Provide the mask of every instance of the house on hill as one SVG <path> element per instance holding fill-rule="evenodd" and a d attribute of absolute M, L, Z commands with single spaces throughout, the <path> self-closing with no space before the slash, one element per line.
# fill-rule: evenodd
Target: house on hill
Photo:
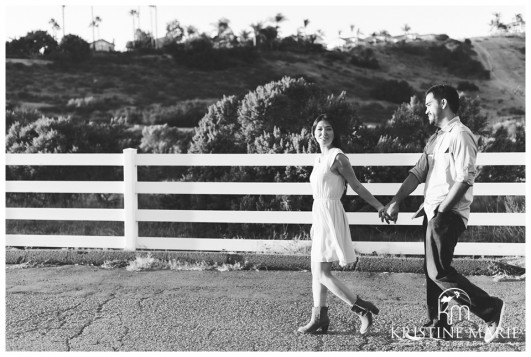
<path fill-rule="evenodd" d="M 111 43 L 105 40 L 101 39 L 100 39 L 90 43 L 90 48 L 97 52 L 114 52 L 115 50 L 115 46 L 114 41 Z"/>
<path fill-rule="evenodd" d="M 393 36 L 388 40 L 393 43 L 416 41 L 419 37 L 419 35 L 415 33 L 407 33 L 407 34 L 395 36 Z"/>
<path fill-rule="evenodd" d="M 510 23 L 506 24 L 507 28 L 508 31 L 513 33 L 520 34 L 524 34 L 525 32 L 525 22 L 521 21 L 517 21 Z"/>

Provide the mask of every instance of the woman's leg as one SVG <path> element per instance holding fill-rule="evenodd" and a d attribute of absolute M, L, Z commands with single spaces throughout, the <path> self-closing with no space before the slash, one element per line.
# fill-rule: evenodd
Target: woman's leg
<path fill-rule="evenodd" d="M 319 283 L 325 287 L 338 297 L 345 302 L 350 306 L 352 306 L 356 303 L 357 297 L 346 285 L 334 276 L 331 274 L 332 262 L 312 262 L 312 272 L 314 279 L 314 300 L 318 289 L 315 288 L 316 283 L 315 281 L 317 277 Z"/>
<path fill-rule="evenodd" d="M 322 307 L 327 306 L 327 295 L 328 289 L 321 283 L 320 279 L 320 275 L 321 267 L 320 269 L 321 262 L 311 262 L 312 280 L 313 306 L 316 307 Z"/>

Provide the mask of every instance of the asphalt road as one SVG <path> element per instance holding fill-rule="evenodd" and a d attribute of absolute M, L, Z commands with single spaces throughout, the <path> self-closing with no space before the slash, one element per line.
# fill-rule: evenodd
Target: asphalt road
<path fill-rule="evenodd" d="M 133 272 L 120 268 L 110 270 L 87 266 L 65 266 L 16 269 L 6 266 L 6 330 L 5 343 L 7 351 L 521 351 L 525 350 L 525 281 L 494 282 L 492 277 L 476 276 L 469 278 L 490 293 L 507 301 L 506 326 L 517 332 L 486 345 L 479 337 L 462 336 L 451 341 L 426 340 L 415 342 L 401 338 L 403 329 L 412 328 L 424 320 L 424 277 L 418 274 L 386 273 L 335 272 L 335 274 L 357 293 L 377 304 L 382 309 L 369 336 L 363 337 L 357 333 L 358 321 L 344 303 L 335 297 L 329 299 L 331 323 L 328 335 L 301 335 L 294 331 L 309 320 L 311 305 L 311 273 L 306 271 L 172 271 L 168 270 Z M 472 322 L 462 324 L 472 328 Z"/>

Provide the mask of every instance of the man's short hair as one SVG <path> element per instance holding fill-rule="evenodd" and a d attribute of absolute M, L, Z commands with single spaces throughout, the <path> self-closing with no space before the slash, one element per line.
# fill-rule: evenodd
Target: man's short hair
<path fill-rule="evenodd" d="M 453 113 L 457 113 L 459 106 L 459 96 L 457 90 L 453 87 L 449 85 L 443 84 L 439 84 L 431 87 L 425 93 L 426 97 L 430 93 L 432 93 L 434 98 L 438 100 L 446 99 L 449 105 L 449 106 Z"/>

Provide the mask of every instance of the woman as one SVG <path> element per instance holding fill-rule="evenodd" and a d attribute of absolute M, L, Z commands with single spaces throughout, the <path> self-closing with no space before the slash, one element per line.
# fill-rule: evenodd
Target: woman
<path fill-rule="evenodd" d="M 371 193 L 361 185 L 357 178 L 348 159 L 340 148 L 340 138 L 334 122 L 321 113 L 315 120 L 312 127 L 312 135 L 319 145 L 321 153 L 315 160 L 313 170 L 310 177 L 314 200 L 312 208 L 312 226 L 310 235 L 312 239 L 311 261 L 313 306 L 311 322 L 297 330 L 303 333 L 314 333 L 320 329 L 323 333 L 327 332 L 329 325 L 328 308 L 326 300 L 328 290 L 348 304 L 361 319 L 360 333 L 365 334 L 372 324 L 372 314 L 378 314 L 379 309 L 371 303 L 363 300 L 349 290 L 345 284 L 331 274 L 332 262 L 339 261 L 340 266 L 344 266 L 356 260 L 356 256 L 352 244 L 348 220 L 340 200 L 346 189 L 346 181 L 358 195 L 380 212 L 385 208 Z"/>

